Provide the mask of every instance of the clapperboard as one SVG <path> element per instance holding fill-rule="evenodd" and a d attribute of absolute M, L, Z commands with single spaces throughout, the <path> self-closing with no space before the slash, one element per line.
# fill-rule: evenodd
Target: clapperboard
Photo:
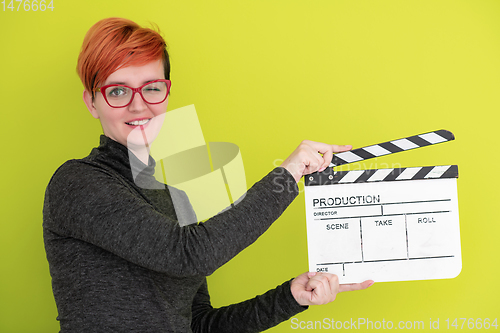
<path fill-rule="evenodd" d="M 305 177 L 305 191 L 309 270 L 313 272 L 328 272 L 338 275 L 340 283 L 355 283 L 370 279 L 378 282 L 450 278 L 457 276 L 461 270 L 461 254 L 457 191 L 458 166 L 454 165 L 348 171 L 334 171 L 334 167 L 394 153 L 454 140 L 454 135 L 450 131 L 440 130 L 335 154 L 328 169 Z"/>

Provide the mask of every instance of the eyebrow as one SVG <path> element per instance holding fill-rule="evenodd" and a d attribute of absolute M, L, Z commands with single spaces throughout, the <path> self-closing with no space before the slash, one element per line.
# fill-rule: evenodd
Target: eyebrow
<path fill-rule="evenodd" d="M 123 82 L 114 81 L 110 82 L 104 85 L 113 85 L 111 84 L 125 85 L 129 86 L 128 84 L 124 82 Z M 152 80 L 147 80 L 142 82 L 141 86 L 147 83 L 157 80 L 160 80 L 158 79 L 150 79 Z"/>

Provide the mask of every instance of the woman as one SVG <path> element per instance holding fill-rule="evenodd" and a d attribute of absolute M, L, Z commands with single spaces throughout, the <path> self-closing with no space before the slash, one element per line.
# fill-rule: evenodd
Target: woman
<path fill-rule="evenodd" d="M 99 145 L 84 159 L 67 161 L 56 172 L 47 187 L 44 206 L 44 240 L 62 332 L 260 332 L 302 311 L 309 305 L 332 302 L 339 291 L 365 289 L 374 282 L 368 281 L 358 284 L 339 286 L 336 275 L 305 273 L 254 299 L 219 309 L 212 309 L 205 278 L 258 238 L 280 215 L 298 194 L 296 183 L 303 175 L 327 168 L 333 153 L 348 150 L 350 146 L 337 146 L 305 141 L 278 167 L 249 189 L 244 199 L 233 208 L 223 212 L 203 223 L 180 226 L 177 221 L 179 213 L 195 218 L 188 200 L 181 191 L 173 189 L 147 189 L 134 184 L 129 156 L 143 164 L 141 176 L 153 184 L 154 161 L 127 137 L 136 128 L 147 131 L 166 110 L 168 101 L 170 65 L 165 42 L 155 30 L 142 28 L 130 20 L 111 18 L 96 23 L 87 33 L 78 62 L 78 73 L 85 87 L 83 98 L 90 113 L 101 122 L 103 133 Z M 174 209 L 172 196 L 183 197 L 183 209 Z M 295 185 L 289 191 L 282 191 L 291 180 Z"/>

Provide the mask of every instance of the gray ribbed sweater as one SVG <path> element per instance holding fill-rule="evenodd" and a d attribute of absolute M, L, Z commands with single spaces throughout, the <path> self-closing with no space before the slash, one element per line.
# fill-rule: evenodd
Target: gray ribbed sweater
<path fill-rule="evenodd" d="M 291 175 L 284 168 L 277 168 L 249 189 L 245 198 L 234 207 L 200 224 L 179 225 L 170 192 L 175 191 L 176 197 L 184 198 L 184 208 L 180 210 L 176 202 L 177 213 L 192 219 L 194 215 L 185 195 L 176 189 L 144 189 L 136 186 L 132 177 L 127 148 L 102 135 L 100 145 L 85 159 L 68 161 L 59 168 L 50 181 L 46 191 L 43 213 L 44 240 L 62 332 L 192 332 L 258 332 L 271 327 L 305 309 L 296 303 L 290 291 L 289 282 L 251 300 L 217 309 L 212 309 L 205 278 L 253 242 L 277 219 L 299 193 Z M 154 165 L 147 167 L 140 175 L 146 182 L 156 182 L 152 176 L 154 169 Z"/>

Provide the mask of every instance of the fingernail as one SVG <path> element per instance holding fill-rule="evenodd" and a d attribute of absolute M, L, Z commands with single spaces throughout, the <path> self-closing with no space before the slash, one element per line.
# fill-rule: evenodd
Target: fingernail
<path fill-rule="evenodd" d="M 374 283 L 374 281 L 373 281 L 369 283 L 368 287 L 371 287 Z"/>

